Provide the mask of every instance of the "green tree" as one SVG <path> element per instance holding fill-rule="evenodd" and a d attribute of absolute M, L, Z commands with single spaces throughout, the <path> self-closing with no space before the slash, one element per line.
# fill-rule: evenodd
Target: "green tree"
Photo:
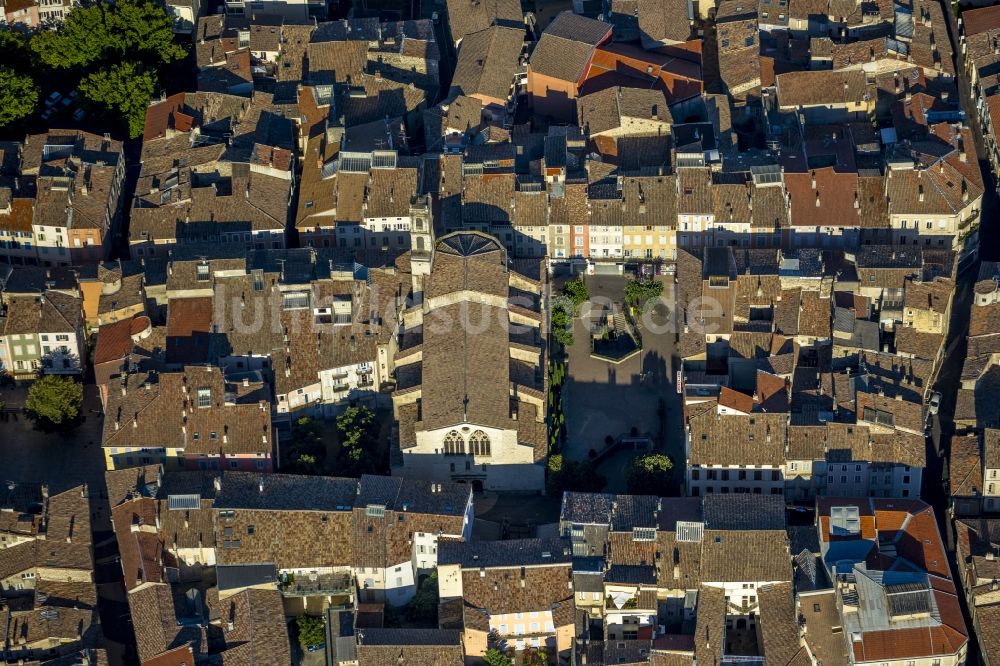
<path fill-rule="evenodd" d="M 573 321 L 571 311 L 568 310 L 565 303 L 557 301 L 553 307 L 551 319 L 551 325 L 552 335 L 558 343 L 565 347 L 569 347 L 573 345 Z"/>
<path fill-rule="evenodd" d="M 669 494 L 671 483 L 671 471 L 673 467 L 671 459 L 664 454 L 649 452 L 634 458 L 626 473 L 626 482 L 629 493 L 638 494 L 653 494 L 663 496 Z"/>
<path fill-rule="evenodd" d="M 529 648 L 524 651 L 522 657 L 522 666 L 546 666 L 548 663 L 548 657 L 546 651 L 541 648 Z"/>
<path fill-rule="evenodd" d="M 44 375 L 34 382 L 29 389 L 25 407 L 29 415 L 43 425 L 56 427 L 69 425 L 80 416 L 83 399 L 83 387 L 70 377 L 55 375 Z"/>
<path fill-rule="evenodd" d="M 113 65 L 108 69 L 99 70 L 85 77 L 81 82 L 79 88 L 84 97 L 95 103 L 101 104 L 110 110 L 116 112 L 126 120 L 130 138 L 141 137 L 144 128 L 146 111 L 152 98 L 156 82 L 156 74 L 134 62 Z"/>
<path fill-rule="evenodd" d="M 570 298 L 576 308 L 589 299 L 589 291 L 584 282 L 581 276 L 566 283 L 563 289 L 563 294 Z"/>
<path fill-rule="evenodd" d="M 337 417 L 336 421 L 341 443 L 340 462 L 343 468 L 353 475 L 358 475 L 367 471 L 375 471 L 374 450 L 377 446 L 377 429 L 374 412 L 366 407 L 352 407 L 348 408 Z"/>
<path fill-rule="evenodd" d="M 75 8 L 57 30 L 43 30 L 30 39 L 30 47 L 42 64 L 54 69 L 65 69 L 85 67 L 103 58 L 108 50 L 113 48 L 115 41 L 114 36 L 109 33 L 105 17 L 107 6 L 102 3 L 89 6 Z"/>
<path fill-rule="evenodd" d="M 555 454 L 548 457 L 546 485 L 549 494 L 558 495 L 565 491 L 590 492 L 598 492 L 603 489 L 607 482 L 606 478 L 599 473 L 592 461 L 568 461 L 564 459 L 562 454 Z"/>
<path fill-rule="evenodd" d="M 109 65 L 129 61 L 139 61 L 154 68 L 164 63 L 172 62 L 184 57 L 186 50 L 173 42 L 173 20 L 164 8 L 152 2 L 141 0 L 124 0 L 114 3 L 99 3 L 74 9 L 58 29 L 42 31 L 31 39 L 30 47 L 44 65 L 58 69 L 82 68 L 101 63 Z"/>
<path fill-rule="evenodd" d="M 298 638 L 300 645 L 304 648 L 326 644 L 326 635 L 324 622 L 322 618 L 314 616 L 304 615 L 296 617 L 296 623 L 298 630 Z"/>
<path fill-rule="evenodd" d="M 409 615 L 411 620 L 430 627 L 437 627 L 438 623 L 439 590 L 436 570 L 422 581 L 414 597 L 409 604 Z"/>
<path fill-rule="evenodd" d="M 105 14 L 106 25 L 109 32 L 116 37 L 112 45 L 124 56 L 137 57 L 148 63 L 169 63 L 183 58 L 186 54 L 185 49 L 174 42 L 173 19 L 162 7 L 149 1 L 129 0 L 115 3 L 112 9 Z"/>
<path fill-rule="evenodd" d="M 38 98 L 38 91 L 33 81 L 29 76 L 20 74 L 7 67 L 0 65 L 0 126 L 5 126 L 18 121 L 30 115 L 37 106 Z"/>
<path fill-rule="evenodd" d="M 651 300 L 658 298 L 662 295 L 663 289 L 663 283 L 656 280 L 630 280 L 625 287 L 625 298 L 626 302 L 634 306 L 643 307 Z"/>
<path fill-rule="evenodd" d="M 30 67 L 30 52 L 27 46 L 27 41 L 22 33 L 9 29 L 0 29 L 0 62 L 13 69 L 23 73 L 27 72 Z"/>
<path fill-rule="evenodd" d="M 484 661 L 487 666 L 513 666 L 513 660 L 496 648 L 489 648 L 484 655 Z"/>
<path fill-rule="evenodd" d="M 320 424 L 310 417 L 306 416 L 298 418 L 293 425 L 291 435 L 288 444 L 289 458 L 295 471 L 302 474 L 317 474 L 323 472 L 326 455 L 326 450 L 321 435 Z"/>

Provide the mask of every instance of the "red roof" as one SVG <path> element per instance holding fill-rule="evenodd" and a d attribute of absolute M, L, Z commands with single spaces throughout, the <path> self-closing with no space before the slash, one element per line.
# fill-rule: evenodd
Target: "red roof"
<path fill-rule="evenodd" d="M 965 35 L 969 37 L 986 31 L 1000 28 L 1000 5 L 967 10 L 962 13 L 961 18 Z"/>
<path fill-rule="evenodd" d="M 121 321 L 101 326 L 98 331 L 94 355 L 94 364 L 99 365 L 104 363 L 120 361 L 131 352 L 133 347 L 132 333 L 133 319 L 126 319 Z M 144 318 L 148 323 L 148 318 Z"/>
<path fill-rule="evenodd" d="M 664 48 L 657 52 L 643 50 L 635 46 L 619 43 L 609 43 L 596 48 L 580 94 L 589 94 L 615 86 L 636 87 L 644 82 L 649 86 L 662 90 L 668 96 L 668 102 L 672 103 L 700 95 L 703 89 L 700 51 L 693 47 L 687 48 L 687 44 Z"/>
<path fill-rule="evenodd" d="M 723 407 L 746 414 L 752 413 L 753 407 L 753 397 L 726 387 L 722 387 L 718 399 L 718 404 Z"/>
<path fill-rule="evenodd" d="M 147 110 L 143 135 L 143 140 L 147 141 L 164 137 L 171 124 L 171 118 L 184 107 L 185 93 L 178 93 L 151 105 Z M 177 127 L 182 131 L 187 131 Z"/>
<path fill-rule="evenodd" d="M 194 662 L 193 652 L 190 646 L 185 645 L 162 653 L 155 657 L 142 662 L 142 666 L 193 666 Z"/>

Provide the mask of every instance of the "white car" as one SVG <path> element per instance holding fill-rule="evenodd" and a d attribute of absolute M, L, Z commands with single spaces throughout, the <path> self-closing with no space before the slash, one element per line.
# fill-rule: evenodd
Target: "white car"
<path fill-rule="evenodd" d="M 56 105 L 62 98 L 62 94 L 56 91 L 50 94 L 46 100 L 45 105 L 50 108 Z"/>
<path fill-rule="evenodd" d="M 928 404 L 928 413 L 931 415 L 936 415 L 939 411 L 942 395 L 938 392 L 933 392 L 930 397 Z"/>

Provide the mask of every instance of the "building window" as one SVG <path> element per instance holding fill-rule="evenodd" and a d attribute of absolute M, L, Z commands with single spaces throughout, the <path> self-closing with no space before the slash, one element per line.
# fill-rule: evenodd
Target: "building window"
<path fill-rule="evenodd" d="M 487 434 L 481 430 L 476 430 L 471 436 L 469 442 L 471 453 L 476 456 L 491 456 L 490 440 Z"/>
<path fill-rule="evenodd" d="M 197 393 L 198 405 L 199 408 L 207 408 L 211 406 L 211 388 L 199 388 Z"/>
<path fill-rule="evenodd" d="M 444 455 L 465 455 L 465 443 L 463 438 L 458 432 L 453 430 L 446 435 L 444 443 Z"/>

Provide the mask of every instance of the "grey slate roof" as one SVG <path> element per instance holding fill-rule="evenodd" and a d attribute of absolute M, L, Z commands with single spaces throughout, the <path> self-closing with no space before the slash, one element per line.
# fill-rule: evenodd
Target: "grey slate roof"
<path fill-rule="evenodd" d="M 609 583 L 625 583 L 645 585 L 656 585 L 656 568 L 652 565 L 616 565 L 611 566 L 605 575 L 605 581 Z"/>
<path fill-rule="evenodd" d="M 469 485 L 449 482 L 435 483 L 409 478 L 369 475 L 363 475 L 360 480 L 354 506 L 362 508 L 372 504 L 382 505 L 387 509 L 420 513 L 455 515 L 463 515 L 473 490 Z"/>
<path fill-rule="evenodd" d="M 438 564 L 459 564 L 465 568 L 488 567 L 505 567 L 538 565 L 567 564 L 572 562 L 571 548 L 568 540 L 561 538 L 533 538 L 502 541 L 491 541 L 465 542 L 454 540 L 442 540 L 438 547 Z"/>
<path fill-rule="evenodd" d="M 366 628 L 357 630 L 358 645 L 408 646 L 413 645 L 427 646 L 444 645 L 454 646 L 460 644 L 461 632 L 454 630 L 450 630 L 419 628 Z"/>
<path fill-rule="evenodd" d="M 705 528 L 715 530 L 784 530 L 786 525 L 785 516 L 785 503 L 782 495 L 721 494 L 709 494 L 703 498 Z"/>
<path fill-rule="evenodd" d="M 357 479 L 326 477 L 308 477 L 280 474 L 258 474 L 247 472 L 227 472 L 222 476 L 221 487 L 215 500 L 215 508 L 224 510 L 229 509 L 291 510 L 302 511 L 350 511 L 353 506 L 357 489 Z"/>
<path fill-rule="evenodd" d="M 261 564 L 247 564 L 225 565 L 220 564 L 216 566 L 217 586 L 220 591 L 239 589 L 264 584 L 277 582 L 276 566 L 272 563 L 263 563 Z"/>

